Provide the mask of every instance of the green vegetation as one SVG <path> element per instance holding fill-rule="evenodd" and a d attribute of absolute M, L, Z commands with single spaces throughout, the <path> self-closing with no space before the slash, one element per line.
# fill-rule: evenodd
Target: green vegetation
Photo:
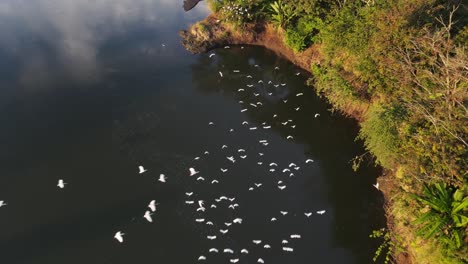
<path fill-rule="evenodd" d="M 388 212 L 393 219 L 390 231 L 400 234 L 401 240 L 398 244 L 407 249 L 416 263 L 468 263 L 467 157 L 468 111 L 468 55 L 466 46 L 468 39 L 468 8 L 459 1 L 431 0 L 262 0 L 255 1 L 241 0 L 212 0 L 213 6 L 218 6 L 215 11 L 231 5 L 241 5 L 253 17 L 240 20 L 228 19 L 237 23 L 255 22 L 260 23 L 266 22 L 276 25 L 285 43 L 297 53 L 312 47 L 320 53 L 320 64 L 310 66 L 313 77 L 310 81 L 316 88 L 318 93 L 326 97 L 333 105 L 335 109 L 358 117 L 362 123 L 359 138 L 364 140 L 368 152 L 373 155 L 376 163 L 388 170 L 395 185 L 392 190 Z M 386 237 L 386 246 L 396 243 L 393 235 Z"/>

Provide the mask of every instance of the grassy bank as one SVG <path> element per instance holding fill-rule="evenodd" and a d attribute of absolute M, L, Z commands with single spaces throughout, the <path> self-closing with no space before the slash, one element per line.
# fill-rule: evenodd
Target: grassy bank
<path fill-rule="evenodd" d="M 378 180 L 388 202 L 389 229 L 372 235 L 385 239 L 378 258 L 385 258 L 387 252 L 393 256 L 388 261 L 420 263 L 468 263 L 467 233 L 468 229 L 467 143 L 468 56 L 466 50 L 468 9 L 457 1 L 417 0 L 369 0 L 365 1 L 327 0 L 294 0 L 287 1 L 255 0 L 211 0 L 210 5 L 215 13 L 183 34 L 185 46 L 197 53 L 226 44 L 243 44 L 262 45 L 274 50 L 312 73 L 313 77 L 310 81 L 321 95 L 327 98 L 337 110 L 357 118 L 361 126 L 359 137 L 364 140 L 368 152 L 355 158 L 356 169 L 362 161 L 371 159 L 386 169 L 386 175 Z"/>

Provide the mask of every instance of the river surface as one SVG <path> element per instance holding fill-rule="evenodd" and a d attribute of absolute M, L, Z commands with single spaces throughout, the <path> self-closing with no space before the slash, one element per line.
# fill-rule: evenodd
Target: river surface
<path fill-rule="evenodd" d="M 378 172 L 375 168 L 365 167 L 356 173 L 352 171 L 350 159 L 363 153 L 362 142 L 355 142 L 357 127 L 354 121 L 328 111 L 330 106 L 317 97 L 313 89 L 305 85 L 308 74 L 264 48 L 239 46 L 216 50 L 207 54 L 191 55 L 181 47 L 178 31 L 203 18 L 209 13 L 203 2 L 189 13 L 183 13 L 182 0 L 2 0 L 0 6 L 0 197 L 7 205 L 0 208 L 0 264 L 84 264 L 154 263 L 175 264 L 202 263 L 256 263 L 260 257 L 265 263 L 286 264 L 334 263 L 370 263 L 378 244 L 368 237 L 371 231 L 385 226 L 380 193 L 372 187 Z M 143 216 L 151 199 L 159 203 L 151 224 Z M 125 232 L 123 244 L 113 238 L 117 231 Z M 197 211 L 199 199 L 204 201 L 205 212 Z M 62 190 L 56 186 L 60 178 L 67 184 Z M 149 171 L 142 174 L 137 173 L 141 164 Z M 189 177 L 190 166 L 200 172 Z M 158 181 L 161 173 L 168 177 L 165 183 Z M 215 201 L 225 195 L 232 200 Z M 242 218 L 242 223 L 232 223 L 235 218 Z M 293 252 L 284 252 L 283 247 L 293 248 Z M 210 247 L 218 249 L 219 253 L 209 252 Z M 226 248 L 232 249 L 234 253 L 223 253 Z M 261 240 L 257 246 L 252 240 Z M 217 236 L 211 241 L 207 236 Z"/>

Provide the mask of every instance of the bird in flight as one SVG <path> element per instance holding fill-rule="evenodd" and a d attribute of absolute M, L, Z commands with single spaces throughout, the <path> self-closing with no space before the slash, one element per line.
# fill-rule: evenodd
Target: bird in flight
<path fill-rule="evenodd" d="M 195 7 L 201 0 L 184 0 L 183 5 L 183 7 L 186 12 L 189 11 Z"/>
<path fill-rule="evenodd" d="M 123 233 L 120 231 L 118 231 L 114 236 L 114 237 L 118 242 L 123 243 L 123 239 L 124 233 Z"/>
<path fill-rule="evenodd" d="M 64 188 L 66 183 L 62 180 L 64 179 L 59 179 L 57 186 L 62 189 Z"/>
<path fill-rule="evenodd" d="M 139 170 L 139 174 L 142 174 L 147 171 L 143 166 L 138 166 Z"/>
<path fill-rule="evenodd" d="M 5 201 L 1 200 L 0 203 L 0 207 L 6 206 L 7 204 Z"/>

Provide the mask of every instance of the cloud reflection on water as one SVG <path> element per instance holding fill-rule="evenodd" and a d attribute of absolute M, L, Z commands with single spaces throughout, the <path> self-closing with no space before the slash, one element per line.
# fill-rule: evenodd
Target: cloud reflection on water
<path fill-rule="evenodd" d="M 99 59 L 100 47 L 112 38 L 122 36 L 142 26 L 155 34 L 164 34 L 184 28 L 188 23 L 206 15 L 208 11 L 204 5 L 188 13 L 184 13 L 182 7 L 182 0 L 98 0 L 94 1 L 78 0 L 2 0 L 0 4 L 0 57 L 7 57 L 11 63 L 6 67 L 0 64 L 0 72 L 9 70 L 16 78 L 9 78 L 15 82 L 7 84 L 28 88 L 60 83 L 62 77 L 76 81 L 94 82 L 99 79 L 102 69 Z M 6 80 L 0 80 L 1 85 Z"/>

